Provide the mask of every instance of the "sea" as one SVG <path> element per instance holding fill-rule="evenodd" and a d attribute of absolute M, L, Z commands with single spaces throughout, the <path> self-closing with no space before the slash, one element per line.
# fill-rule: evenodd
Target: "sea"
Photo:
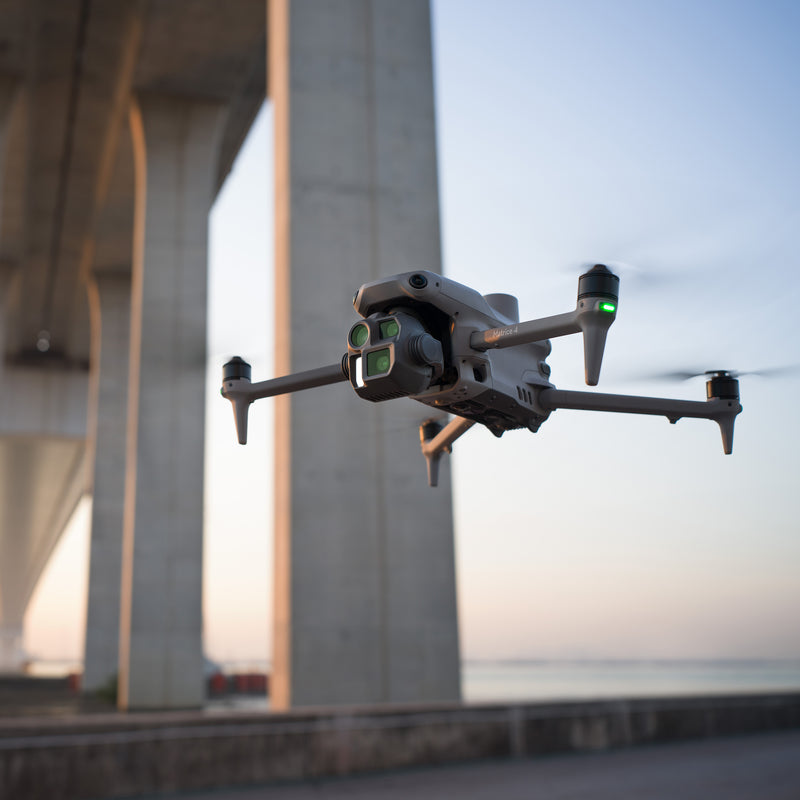
<path fill-rule="evenodd" d="M 677 696 L 792 691 L 800 691 L 800 661 L 727 660 L 522 660 L 518 661 L 467 661 L 462 664 L 462 690 L 465 700 L 472 702 L 505 701 L 544 701 Z"/>
<path fill-rule="evenodd" d="M 462 694 L 464 701 L 477 703 L 515 701 L 533 702 L 750 693 L 800 691 L 800 660 L 469 660 L 462 663 Z M 30 674 L 52 676 L 81 670 L 80 662 L 52 661 L 32 662 Z M 249 672 L 269 672 L 270 663 L 260 660 L 215 663 L 224 673 Z M 214 702 L 222 708 L 268 709 L 268 698 L 245 697 Z"/>

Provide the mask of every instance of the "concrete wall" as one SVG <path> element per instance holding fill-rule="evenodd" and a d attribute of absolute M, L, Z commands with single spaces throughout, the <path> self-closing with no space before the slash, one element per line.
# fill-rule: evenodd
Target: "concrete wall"
<path fill-rule="evenodd" d="M 0 721 L 0 797 L 33 800 L 106 798 L 311 778 L 487 758 L 525 757 L 564 752 L 593 751 L 639 745 L 800 727 L 800 692 L 794 694 L 625 700 L 571 703 L 462 706 L 450 705 L 376 709 L 321 710 L 268 715 L 136 714 L 110 717 L 88 716 L 49 721 L 28 718 Z"/>

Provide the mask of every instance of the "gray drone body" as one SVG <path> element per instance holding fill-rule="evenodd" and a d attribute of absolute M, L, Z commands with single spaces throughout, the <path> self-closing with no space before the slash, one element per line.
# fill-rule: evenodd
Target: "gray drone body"
<path fill-rule="evenodd" d="M 526 428 L 535 433 L 555 408 L 566 408 L 664 415 L 673 423 L 683 416 L 710 418 L 720 425 L 725 453 L 732 452 L 733 422 L 740 409 L 737 379 L 726 371 L 710 373 L 705 402 L 557 390 L 550 381 L 550 338 L 577 333 L 583 334 L 586 384 L 597 385 L 607 333 L 617 314 L 619 278 L 602 265 L 597 265 L 579 278 L 578 297 L 574 311 L 520 323 L 517 298 L 506 294 L 482 295 L 461 284 L 431 272 L 405 273 L 362 285 L 352 301 L 362 320 L 352 326 L 347 337 L 347 353 L 335 365 L 254 384 L 250 382 L 250 366 L 237 356 L 224 366 L 222 395 L 233 402 L 239 442 L 246 443 L 248 406 L 256 399 L 348 380 L 359 396 L 375 403 L 408 396 L 441 412 L 456 416 L 444 429 L 437 419 L 429 420 L 420 427 L 421 449 L 427 461 L 429 483 L 436 486 L 439 460 L 457 438 L 477 422 L 499 437 L 507 430 Z"/>
<path fill-rule="evenodd" d="M 382 399 L 381 383 L 387 384 L 386 392 L 392 396 L 409 396 L 436 409 L 481 423 L 498 436 L 510 429 L 527 428 L 535 432 L 546 416 L 535 409 L 530 384 L 549 386 L 549 367 L 545 361 L 551 350 L 548 340 L 523 344 L 515 348 L 490 353 L 472 348 L 469 339 L 473 332 L 514 325 L 519 322 L 516 298 L 506 295 L 482 296 L 472 289 L 433 273 L 417 272 L 367 284 L 360 288 L 354 300 L 355 310 L 366 319 L 352 327 L 348 340 L 348 371 L 356 392 L 366 399 Z M 425 386 L 407 388 L 400 381 L 392 387 L 392 369 L 381 379 L 369 374 L 373 353 L 382 351 L 387 345 L 391 346 L 392 365 L 408 356 L 428 373 Z M 423 356 L 414 356 L 421 348 L 413 339 L 409 342 L 402 340 L 404 320 L 416 320 L 425 330 L 425 338 L 419 343 L 433 354 L 438 344 L 438 356 L 427 365 Z M 400 334 L 396 343 L 381 336 L 381 329 L 395 329 L 385 321 L 399 318 Z M 369 328 L 370 338 L 362 348 L 354 345 L 354 338 L 365 326 Z"/>

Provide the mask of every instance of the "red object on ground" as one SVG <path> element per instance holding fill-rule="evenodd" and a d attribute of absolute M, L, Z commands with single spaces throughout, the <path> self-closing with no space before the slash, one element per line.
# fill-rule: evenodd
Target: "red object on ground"
<path fill-rule="evenodd" d="M 253 693 L 266 693 L 266 675 L 262 673 L 250 673 L 246 675 L 247 681 L 248 692 Z"/>
<path fill-rule="evenodd" d="M 209 681 L 209 687 L 210 693 L 215 695 L 220 694 L 225 694 L 228 689 L 228 681 L 225 675 L 220 672 L 212 674 Z"/>

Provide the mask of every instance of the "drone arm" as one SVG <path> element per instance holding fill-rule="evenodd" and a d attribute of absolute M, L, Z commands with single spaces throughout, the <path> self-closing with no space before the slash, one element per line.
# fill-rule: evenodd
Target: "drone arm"
<path fill-rule="evenodd" d="M 471 334 L 470 345 L 473 349 L 481 351 L 511 347 L 577 333 L 583 333 L 586 383 L 593 386 L 598 383 L 607 333 L 616 316 L 616 303 L 603 296 L 579 299 L 577 308 L 573 311 L 540 319 L 523 322 L 484 331 L 476 331 Z"/>
<path fill-rule="evenodd" d="M 438 485 L 438 475 L 439 461 L 443 452 L 450 452 L 453 442 L 473 426 L 476 422 L 462 417 L 455 417 L 443 428 L 436 420 L 428 420 L 420 426 L 420 438 L 422 454 L 426 459 L 428 471 L 428 480 L 429 486 L 434 487 Z"/>
<path fill-rule="evenodd" d="M 485 351 L 491 349 L 499 349 L 541 341 L 548 339 L 581 332 L 577 310 L 566 313 L 491 329 L 484 331 L 476 331 L 471 334 L 470 345 L 474 350 Z"/>
<path fill-rule="evenodd" d="M 247 422 L 249 406 L 255 400 L 349 380 L 346 364 L 346 356 L 339 363 L 332 365 L 276 378 L 252 384 L 249 379 L 250 367 L 240 359 L 234 359 L 223 367 L 223 385 L 221 391 L 222 396 L 232 402 L 239 444 L 247 444 Z"/>
<path fill-rule="evenodd" d="M 719 424 L 722 435 L 724 452 L 729 455 L 732 451 L 734 421 L 737 414 L 743 410 L 737 399 L 714 398 L 704 401 L 696 401 L 584 392 L 553 389 L 545 389 L 538 394 L 538 402 L 544 410 L 551 411 L 559 408 L 570 409 L 657 415 L 666 416 L 672 424 L 684 417 L 704 418 L 715 421 Z"/>
<path fill-rule="evenodd" d="M 345 369 L 344 360 L 340 363 L 263 381 L 250 385 L 248 392 L 252 401 L 281 394 L 294 392 L 349 380 L 349 376 Z"/>

